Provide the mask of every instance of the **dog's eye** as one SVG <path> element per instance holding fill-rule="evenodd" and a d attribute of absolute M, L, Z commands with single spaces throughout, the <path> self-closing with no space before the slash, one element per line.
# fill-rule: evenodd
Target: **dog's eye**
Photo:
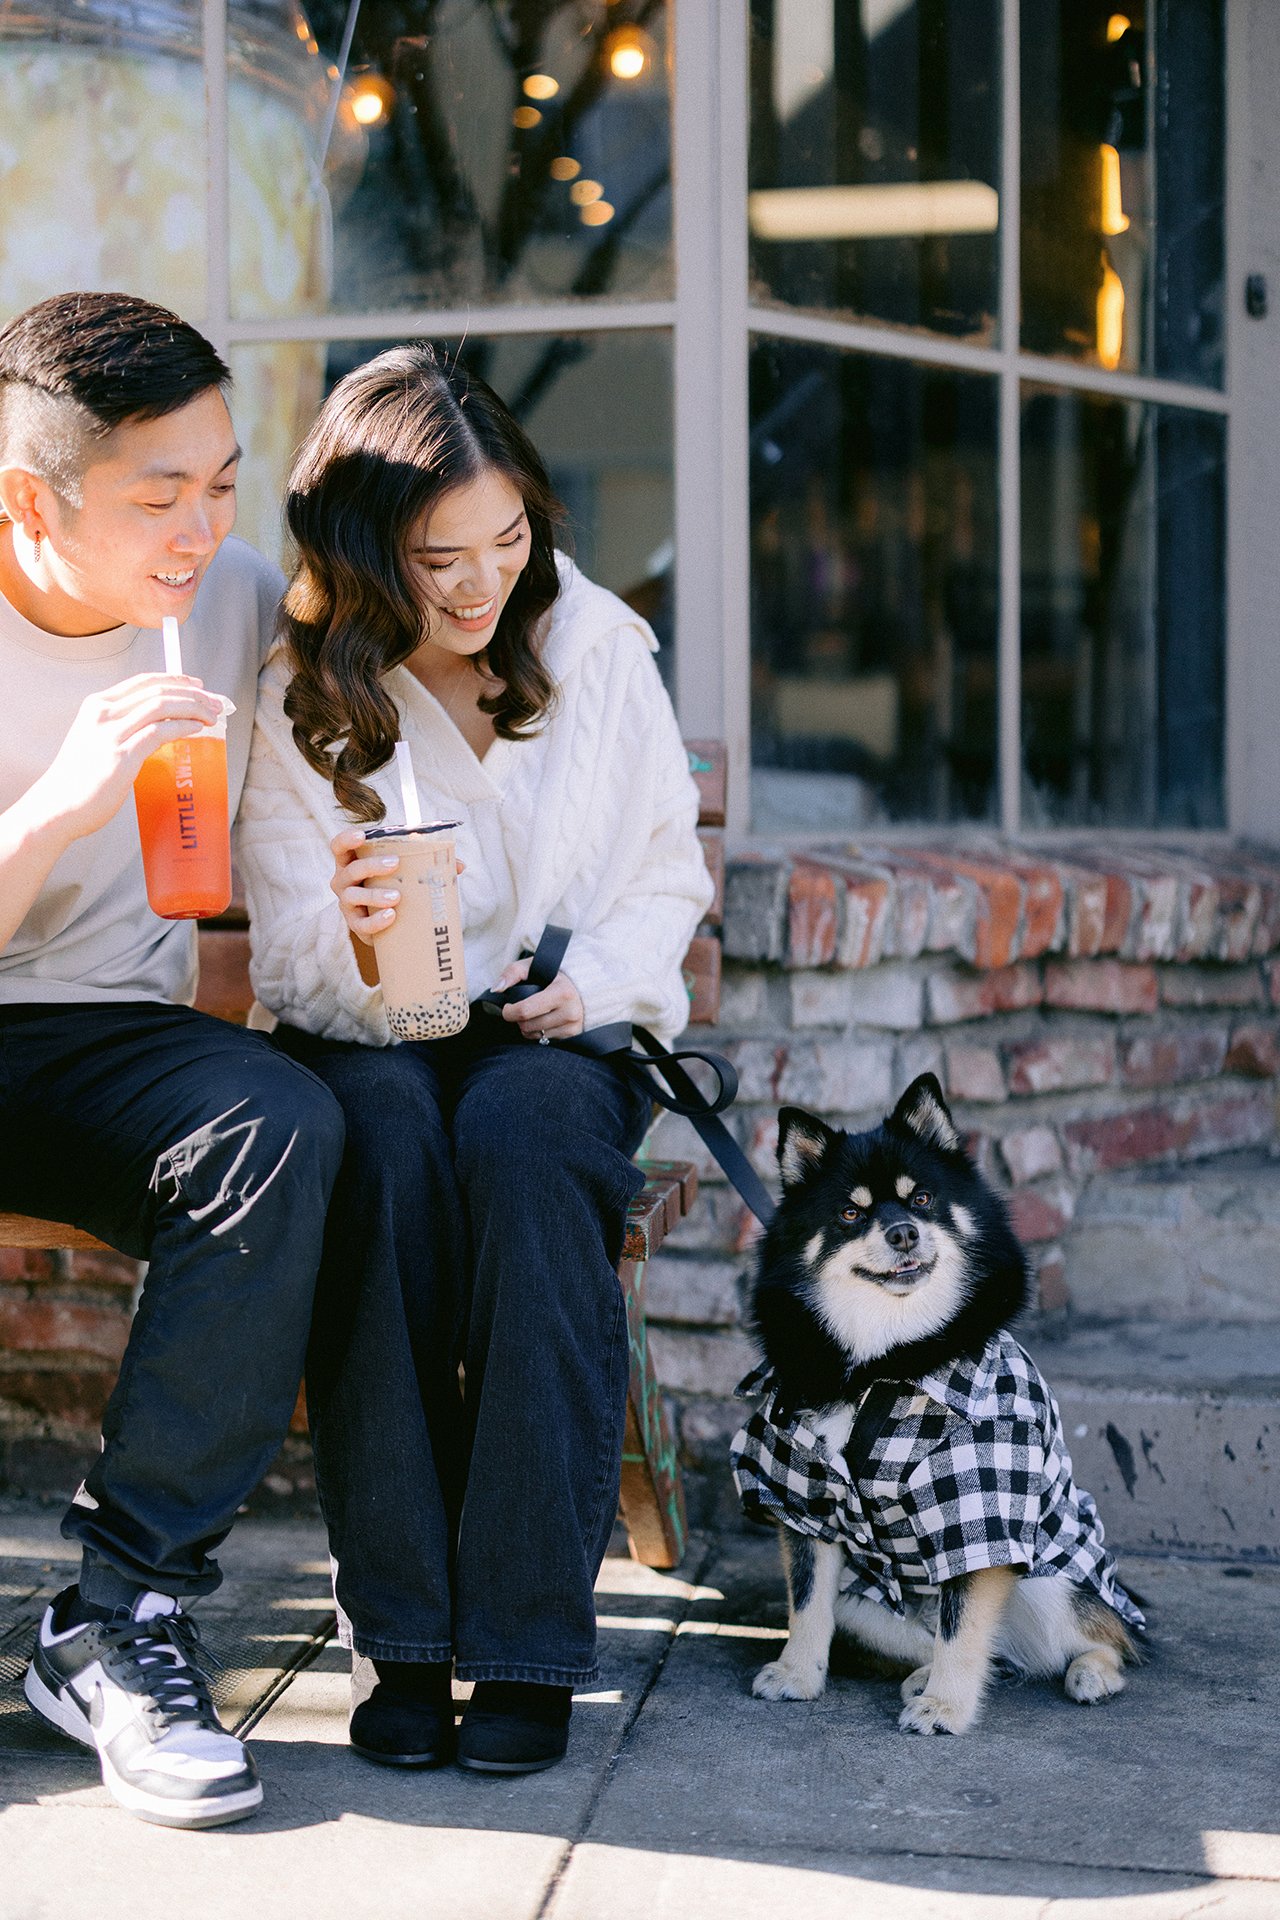
<path fill-rule="evenodd" d="M 851 1203 L 842 1209 L 840 1217 L 843 1222 L 851 1225 L 856 1224 L 863 1218 L 863 1210 Z"/>
<path fill-rule="evenodd" d="M 911 1205 L 921 1210 L 927 1210 L 932 1204 L 933 1197 L 926 1189 L 916 1189 L 912 1196 Z"/>

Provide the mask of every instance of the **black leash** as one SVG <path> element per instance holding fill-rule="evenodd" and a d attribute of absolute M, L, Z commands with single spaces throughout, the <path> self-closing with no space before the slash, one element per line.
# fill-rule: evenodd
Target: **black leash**
<path fill-rule="evenodd" d="M 736 1190 L 762 1224 L 769 1225 L 776 1209 L 770 1194 L 719 1115 L 733 1103 L 738 1091 L 737 1071 L 724 1056 L 709 1050 L 687 1048 L 671 1051 L 645 1028 L 621 1021 L 588 1030 L 568 1040 L 551 1040 L 547 1043 L 591 1057 L 609 1060 L 630 1075 L 662 1107 L 689 1120 Z M 502 1008 L 528 998 L 550 985 L 560 971 L 572 934 L 566 928 L 547 926 L 533 955 L 527 979 L 499 992 L 491 990 L 477 1002 L 486 1012 L 501 1017 Z M 714 1098 L 706 1096 L 682 1065 L 687 1059 L 709 1066 L 718 1082 Z"/>

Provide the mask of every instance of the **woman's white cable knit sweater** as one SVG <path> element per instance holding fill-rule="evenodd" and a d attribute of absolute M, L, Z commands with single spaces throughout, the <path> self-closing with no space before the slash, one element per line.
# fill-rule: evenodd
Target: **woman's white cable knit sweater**
<path fill-rule="evenodd" d="M 459 819 L 460 888 L 468 991 L 473 1000 L 553 922 L 574 931 L 563 967 L 582 995 L 587 1028 L 622 1019 L 636 1020 L 670 1042 L 687 1024 L 688 1004 L 680 963 L 713 892 L 696 834 L 698 799 L 674 715 L 651 656 L 657 646 L 648 627 L 617 597 L 592 583 L 560 556 L 561 594 L 552 611 L 543 657 L 560 691 L 552 715 L 539 734 L 522 742 L 496 739 L 480 762 L 435 698 L 403 667 L 386 677 L 414 763 L 423 817 Z M 344 920 L 331 890 L 331 837 L 353 823 L 337 808 L 330 783 L 310 769 L 297 750 L 282 705 L 290 674 L 278 647 L 263 669 L 252 754 L 238 818 L 237 851 L 250 913 L 253 987 L 260 1003 L 286 1023 L 334 1039 L 382 1045 L 392 1041 L 379 990 L 362 981 Z M 393 822 L 401 817 L 395 773 L 389 766 L 371 778 Z"/>

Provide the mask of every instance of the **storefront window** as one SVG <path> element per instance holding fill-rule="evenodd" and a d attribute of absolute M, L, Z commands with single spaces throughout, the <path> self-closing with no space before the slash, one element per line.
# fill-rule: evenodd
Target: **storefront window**
<path fill-rule="evenodd" d="M 904 820 L 989 820 L 995 814 L 996 391 L 990 378 L 854 354 L 761 340 L 752 355 L 751 507 L 752 511 L 753 821 L 764 832 L 796 827 L 859 828 Z"/>
<path fill-rule="evenodd" d="M 1175 409 L 1032 388 L 1024 396 L 1022 447 L 1023 598 L 1022 603 L 1023 821 L 1029 826 L 1216 827 L 1223 822 L 1224 620 L 1223 421 Z"/>
<path fill-rule="evenodd" d="M 1224 150 L 1223 7 L 1195 0 L 1124 0 L 1123 11 L 1109 0 L 1022 0 L 1022 340 L 1032 350 L 1087 361 L 1110 370 L 1139 371 L 1216 386 L 1223 380 Z"/>
<path fill-rule="evenodd" d="M 928 0 L 753 0 L 750 246 L 753 827 L 763 832 L 857 830 L 895 822 L 986 821 L 1018 827 L 1213 828 L 1224 821 L 1225 422 L 1223 348 L 1224 14 L 1222 0 L 1007 0 L 1005 5 Z M 1021 202 L 1014 233 L 1001 229 L 998 187 Z M 1028 354 L 1044 355 L 1044 378 L 1028 384 Z"/>
<path fill-rule="evenodd" d="M 319 84 L 305 116 L 277 129 L 272 151 L 275 185 L 299 211 L 294 260 L 265 261 L 255 241 L 253 189 L 232 194 L 232 304 L 244 318 L 277 311 L 287 267 L 297 312 L 368 312 L 562 300 L 567 297 L 666 298 L 671 292 L 670 119 L 666 0 L 438 0 L 412 7 L 388 0 L 309 0 L 295 28 Z M 230 103 L 233 156 L 249 123 L 262 117 L 261 103 L 233 87 Z M 346 68 L 340 73 L 344 36 L 354 20 Z"/>
<path fill-rule="evenodd" d="M 0 319 L 66 287 L 123 287 L 175 307 L 231 354 L 243 464 L 240 531 L 280 554 L 279 494 L 294 450 L 336 377 L 393 340 L 441 334 L 506 397 L 546 454 L 584 568 L 651 618 L 673 658 L 675 548 L 686 571 L 678 694 L 685 727 L 728 742 L 732 824 L 793 835 L 948 823 L 1087 830 L 1219 827 L 1226 811 L 1226 442 L 1258 358 L 1244 354 L 1230 396 L 1225 363 L 1226 0 L 458 0 L 0 0 Z M 1273 234 L 1262 216 L 1240 261 L 1261 314 Z M 1257 130 L 1233 135 L 1257 171 Z"/>
<path fill-rule="evenodd" d="M 754 0 L 749 219 L 753 296 L 763 301 L 928 329 L 970 339 L 994 339 L 998 299 L 999 11 L 997 0 Z"/>

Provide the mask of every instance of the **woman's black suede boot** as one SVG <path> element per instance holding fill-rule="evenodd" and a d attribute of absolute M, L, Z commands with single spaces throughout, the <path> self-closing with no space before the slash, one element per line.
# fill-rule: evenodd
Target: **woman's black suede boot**
<path fill-rule="evenodd" d="M 350 1746 L 363 1757 L 382 1765 L 407 1768 L 440 1767 L 452 1757 L 455 1733 L 450 1663 L 395 1662 L 353 1655 L 352 1708 L 349 1731 Z"/>
<path fill-rule="evenodd" d="M 503 1681 L 476 1682 L 471 1700 L 465 1708 L 457 1739 L 458 1766 L 473 1771 L 509 1774 L 546 1770 L 563 1758 L 567 1748 L 572 1699 L 572 1688 Z"/>

